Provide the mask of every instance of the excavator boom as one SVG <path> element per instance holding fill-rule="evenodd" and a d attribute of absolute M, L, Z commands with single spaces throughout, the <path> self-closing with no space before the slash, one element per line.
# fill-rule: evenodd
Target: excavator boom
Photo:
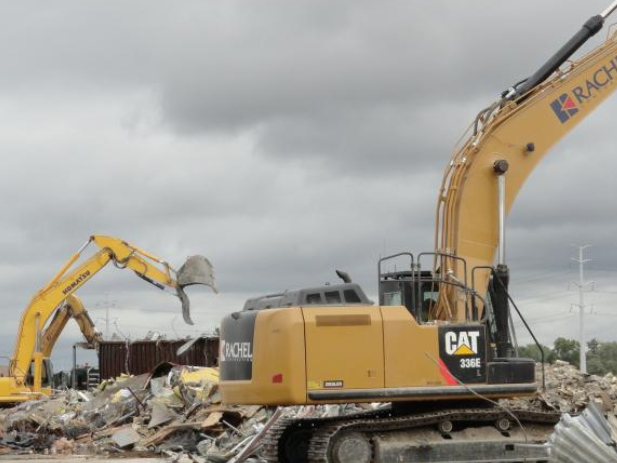
<path fill-rule="evenodd" d="M 493 266 L 496 256 L 498 265 L 505 265 L 505 244 L 504 221 L 524 183 L 538 164 L 554 145 L 570 132 L 610 96 L 617 87 L 617 36 L 613 31 L 604 42 L 582 58 L 571 62 L 564 70 L 557 69 L 581 44 L 601 28 L 605 17 L 616 9 L 613 3 L 603 14 L 591 18 L 576 36 L 537 72 L 522 84 L 504 93 L 504 97 L 479 113 L 468 138 L 455 152 L 445 171 L 438 198 L 437 213 L 436 248 L 439 253 L 460 257 L 466 261 L 466 270 L 452 259 L 438 259 L 436 267 L 442 266 L 442 274 L 449 274 L 470 286 L 475 279 L 474 291 L 482 295 L 486 294 L 491 271 L 481 268 Z M 432 318 L 464 320 L 465 314 L 461 304 L 455 301 L 457 295 L 449 288 L 442 286 L 440 301 Z M 500 216 L 500 202 L 504 210 Z M 473 278 L 474 267 L 478 269 Z"/>

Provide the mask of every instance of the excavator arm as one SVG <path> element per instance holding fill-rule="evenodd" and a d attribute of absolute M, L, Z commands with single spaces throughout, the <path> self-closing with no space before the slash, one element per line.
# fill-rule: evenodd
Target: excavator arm
<path fill-rule="evenodd" d="M 611 95 L 617 86 L 617 34 L 610 30 L 606 40 L 582 58 L 570 62 L 565 69 L 558 69 L 588 39 L 601 29 L 605 19 L 617 8 L 616 1 L 600 15 L 592 17 L 575 36 L 532 76 L 504 93 L 502 98 L 481 112 L 470 128 L 470 134 L 455 152 L 445 171 L 439 194 L 437 207 L 436 248 L 440 256 L 435 261 L 435 266 L 445 278 L 449 277 L 470 287 L 473 280 L 477 294 L 486 295 L 491 272 L 487 267 L 493 266 L 497 252 L 497 265 L 505 268 L 505 216 L 511 208 L 517 195 L 527 178 L 552 147 L 580 123 Z M 464 320 L 466 316 L 460 293 L 453 285 L 441 285 L 439 301 L 430 318 Z M 446 256 L 456 256 L 466 261 L 465 267 L 457 260 Z"/>
<path fill-rule="evenodd" d="M 10 377 L 14 380 L 17 387 L 23 386 L 32 363 L 34 364 L 34 383 L 33 388 L 35 392 L 41 390 L 41 372 L 44 355 L 42 333 L 49 319 L 59 306 L 77 290 L 92 278 L 110 262 L 120 269 L 128 268 L 132 270 L 141 278 L 162 289 L 169 288 L 175 291 L 181 300 L 185 321 L 192 324 L 188 299 L 182 288 L 194 284 L 206 284 L 216 291 L 211 264 L 203 256 L 191 256 L 178 272 L 174 271 L 167 262 L 122 240 L 108 236 L 94 235 L 66 263 L 48 284 L 36 293 L 22 315 L 17 335 L 14 353 L 10 363 Z M 100 250 L 73 269 L 72 268 L 89 244 L 95 244 Z M 53 344 L 53 336 L 50 331 L 51 338 L 46 342 L 48 350 Z"/>
<path fill-rule="evenodd" d="M 80 298 L 73 294 L 67 297 L 63 306 L 55 312 L 48 326 L 42 335 L 41 348 L 41 352 L 44 360 L 50 357 L 56 342 L 70 319 L 75 320 L 81 332 L 86 340 L 88 347 L 94 349 L 102 339 L 101 333 L 97 332 L 94 324 Z"/>

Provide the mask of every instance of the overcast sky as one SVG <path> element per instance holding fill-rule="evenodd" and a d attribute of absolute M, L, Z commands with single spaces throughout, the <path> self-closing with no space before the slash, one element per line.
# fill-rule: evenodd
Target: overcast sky
<path fill-rule="evenodd" d="M 92 1 L 4 2 L 0 19 L 0 153 L 0 214 L 1 355 L 10 355 L 20 314 L 32 295 L 92 233 L 119 236 L 179 266 L 187 255 L 204 254 L 214 263 L 221 294 L 214 295 L 204 288 L 192 288 L 194 328 L 183 324 L 178 301 L 125 271 L 107 268 L 79 291 L 95 320 L 104 317 L 107 296 L 113 304 L 110 314 L 123 334 L 137 340 L 150 330 L 181 336 L 212 330 L 224 314 L 239 309 L 247 297 L 336 280 L 334 268 L 346 269 L 374 298 L 376 294 L 375 260 L 385 253 L 432 250 L 437 189 L 453 146 L 477 113 L 509 86 L 530 74 L 592 16 L 605 8 L 609 0 L 577 2 L 517 0 L 440 0 L 404 1 L 326 0 Z M 509 219 L 508 256 L 514 280 L 513 292 L 543 342 L 577 335 L 577 316 L 569 310 L 577 295 L 567 285 L 575 276 L 572 243 L 593 243 L 589 275 L 599 291 L 587 297 L 597 313 L 588 317 L 588 335 L 614 341 L 617 321 L 617 223 L 615 216 L 617 145 L 613 119 L 617 98 L 611 99 L 554 149 L 523 189 Z M 57 369 L 69 365 L 71 344 L 79 339 L 79 331 L 71 325 L 53 353 Z"/>

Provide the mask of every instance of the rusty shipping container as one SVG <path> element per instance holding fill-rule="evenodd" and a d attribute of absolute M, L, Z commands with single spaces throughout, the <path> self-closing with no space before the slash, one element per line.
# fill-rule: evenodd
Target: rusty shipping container
<path fill-rule="evenodd" d="M 165 361 L 179 364 L 197 366 L 217 366 L 218 362 L 219 337 L 200 338 L 181 356 L 177 356 L 177 350 L 188 341 L 184 340 L 139 340 L 131 342 L 117 341 L 104 341 L 100 343 L 99 355 L 100 379 L 113 378 L 125 374 L 137 375 L 149 372 L 158 364 Z"/>

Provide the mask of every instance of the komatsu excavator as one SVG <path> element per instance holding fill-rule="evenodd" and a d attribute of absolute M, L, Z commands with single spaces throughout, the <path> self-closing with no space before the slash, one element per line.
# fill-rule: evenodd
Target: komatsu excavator
<path fill-rule="evenodd" d="M 191 256 L 177 272 L 165 261 L 131 244 L 116 238 L 100 235 L 94 235 L 75 253 L 46 285 L 36 293 L 22 315 L 16 339 L 15 349 L 9 364 L 9 376 L 0 378 L 0 404 L 22 402 L 51 394 L 52 371 L 49 357 L 56 339 L 68 320 L 61 312 L 66 300 L 72 306 L 72 310 L 80 310 L 78 300 L 72 295 L 110 262 L 120 269 L 128 268 L 141 278 L 161 289 L 171 288 L 181 300 L 184 318 L 187 323 L 192 324 L 189 300 L 184 290 L 186 286 L 197 284 L 207 285 L 216 291 L 212 267 L 208 260 L 202 256 Z M 76 267 L 72 269 L 90 243 L 100 248 L 97 252 Z M 84 314 L 82 310 L 76 317 L 83 333 L 92 334 L 92 341 L 97 337 L 91 332 L 92 323 L 79 323 Z M 57 317 L 46 330 L 46 324 L 55 313 Z"/>
<path fill-rule="evenodd" d="M 569 41 L 534 74 L 505 91 L 497 101 L 480 112 L 447 166 L 438 197 L 435 251 L 419 254 L 403 253 L 382 258 L 378 263 L 379 305 L 374 305 L 346 274 L 339 273 L 344 283 L 270 295 L 249 300 L 243 309 L 224 318 L 221 325 L 220 388 L 225 404 L 264 404 L 272 406 L 375 402 L 392 403 L 379 411 L 333 418 L 283 420 L 272 427 L 264 441 L 267 459 L 287 463 L 492 462 L 547 461 L 545 447 L 527 445 L 544 442 L 559 414 L 512 409 L 498 404 L 496 400 L 534 394 L 537 390 L 534 361 L 518 357 L 512 341 L 511 308 L 520 314 L 508 291 L 509 272 L 505 259 L 505 218 L 524 182 L 549 149 L 599 106 L 617 88 L 617 34 L 609 32 L 605 41 L 580 59 L 570 62 L 571 56 L 590 38 L 602 29 L 606 18 L 617 9 L 617 1 L 599 15 L 591 17 Z M 386 270 L 406 258 L 410 265 L 390 271 Z"/>

